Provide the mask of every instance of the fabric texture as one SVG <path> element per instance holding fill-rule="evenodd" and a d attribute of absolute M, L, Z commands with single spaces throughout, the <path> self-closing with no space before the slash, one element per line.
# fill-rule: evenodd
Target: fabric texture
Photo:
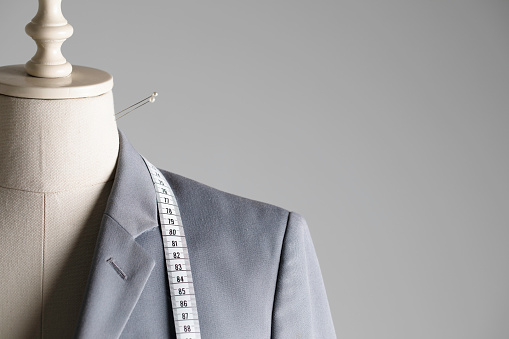
<path fill-rule="evenodd" d="M 336 338 L 325 290 L 318 262 L 305 219 L 300 215 L 275 206 L 226 193 L 173 173 L 160 169 L 174 191 L 181 213 L 189 251 L 202 338 Z M 119 129 L 120 147 L 115 180 L 103 218 L 85 295 L 74 338 L 176 338 L 166 272 L 164 252 L 158 221 L 156 196 L 149 172 L 142 158 Z"/>
<path fill-rule="evenodd" d="M 118 149 L 113 95 L 111 91 L 99 96 L 83 98 L 53 100 L 22 98 L 0 95 L 0 186 L 28 191 L 49 193 L 50 192 L 73 191 L 78 187 L 83 187 L 105 182 L 111 179 Z"/>

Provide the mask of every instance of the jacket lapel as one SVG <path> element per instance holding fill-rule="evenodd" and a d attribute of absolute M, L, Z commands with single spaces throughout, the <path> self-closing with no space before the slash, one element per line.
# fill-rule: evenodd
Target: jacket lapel
<path fill-rule="evenodd" d="M 124 134 L 119 129 L 119 153 L 114 182 L 103 217 L 99 234 L 97 239 L 92 266 L 89 275 L 87 286 L 75 332 L 75 338 L 119 337 L 127 322 L 142 292 L 155 264 L 154 260 L 143 247 L 136 242 L 136 238 L 146 231 L 158 226 L 157 203 L 153 183 L 145 163 L 139 154 L 128 141 Z"/>

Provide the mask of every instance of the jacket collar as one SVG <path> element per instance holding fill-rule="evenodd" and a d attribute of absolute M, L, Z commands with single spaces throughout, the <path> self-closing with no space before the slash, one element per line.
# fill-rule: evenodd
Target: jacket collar
<path fill-rule="evenodd" d="M 114 181 L 105 212 L 108 215 L 117 221 L 134 239 L 147 230 L 158 226 L 157 203 L 153 183 L 150 174 L 146 165 L 140 154 L 134 149 L 123 132 L 119 130 L 119 153 Z"/>
<path fill-rule="evenodd" d="M 143 247 L 136 242 L 136 238 L 144 232 L 158 226 L 157 203 L 154 188 L 150 174 L 144 161 L 140 155 L 132 146 L 124 134 L 119 129 L 119 152 L 114 181 L 100 227 L 91 268 L 83 301 L 75 332 L 75 338 L 119 337 L 142 292 L 155 264 L 154 260 Z"/>

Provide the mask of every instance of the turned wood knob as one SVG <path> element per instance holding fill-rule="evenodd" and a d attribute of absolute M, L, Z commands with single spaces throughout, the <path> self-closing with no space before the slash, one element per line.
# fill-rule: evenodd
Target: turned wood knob
<path fill-rule="evenodd" d="M 27 34 L 35 40 L 37 47 L 37 51 L 31 60 L 26 63 L 25 68 L 26 72 L 32 76 L 44 78 L 59 78 L 69 76 L 72 71 L 72 65 L 66 60 L 62 54 L 61 49 L 63 42 L 73 34 L 73 27 L 69 24 L 62 14 L 61 5 L 62 0 L 39 0 L 39 8 L 37 14 L 25 28 Z"/>

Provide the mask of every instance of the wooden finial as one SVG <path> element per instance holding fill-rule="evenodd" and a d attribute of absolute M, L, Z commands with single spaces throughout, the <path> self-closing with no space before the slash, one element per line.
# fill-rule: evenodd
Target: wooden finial
<path fill-rule="evenodd" d="M 39 9 L 36 15 L 29 24 L 25 28 L 27 34 L 34 39 L 37 45 L 37 51 L 33 58 L 25 64 L 25 68 L 26 72 L 33 76 L 44 78 L 58 78 L 65 77 L 71 74 L 72 70 L 72 66 L 64 57 L 61 52 L 61 47 L 64 41 L 73 34 L 73 28 L 64 17 L 61 10 L 61 4 L 62 0 L 39 0 Z"/>
<path fill-rule="evenodd" d="M 0 67 L 0 94 L 14 97 L 40 99 L 70 99 L 95 97 L 111 91 L 113 87 L 113 77 L 108 73 L 101 70 L 77 65 L 71 66 L 62 55 L 61 50 L 62 43 L 73 34 L 73 28 L 62 15 L 61 6 L 62 0 L 39 0 L 39 9 L 36 15 L 26 27 L 27 34 L 33 38 L 37 45 L 37 52 L 31 60 L 24 65 L 13 65 Z"/>

